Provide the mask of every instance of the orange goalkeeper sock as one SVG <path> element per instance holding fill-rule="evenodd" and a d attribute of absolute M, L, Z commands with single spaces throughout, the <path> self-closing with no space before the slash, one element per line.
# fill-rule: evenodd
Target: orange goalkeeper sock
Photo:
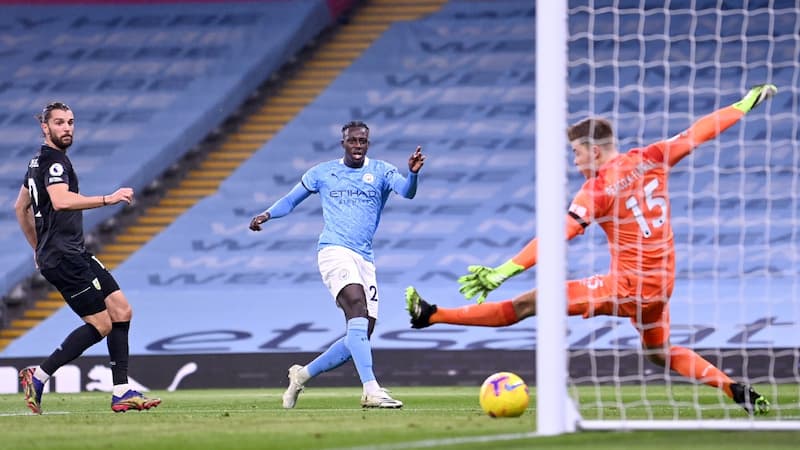
<path fill-rule="evenodd" d="M 733 380 L 712 364 L 693 351 L 687 348 L 673 345 L 670 349 L 670 367 L 685 377 L 699 381 L 710 386 L 722 389 L 728 397 L 733 398 L 730 386 L 733 382 Z"/>
<path fill-rule="evenodd" d="M 511 300 L 498 302 L 489 302 L 456 308 L 443 308 L 439 307 L 436 312 L 431 315 L 430 319 L 430 323 L 441 323 L 461 325 L 469 325 L 493 327 L 500 327 L 510 325 L 520 321 L 515 311 Z"/>

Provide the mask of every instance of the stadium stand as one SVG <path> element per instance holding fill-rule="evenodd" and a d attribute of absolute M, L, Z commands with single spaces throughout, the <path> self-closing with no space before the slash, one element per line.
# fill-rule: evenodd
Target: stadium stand
<path fill-rule="evenodd" d="M 159 174 L 176 164 L 240 105 L 264 79 L 301 50 L 314 37 L 333 22 L 334 17 L 324 0 L 283 2 L 231 2 L 196 5 L 189 11 L 179 2 L 156 4 L 95 5 L 89 9 L 72 5 L 4 6 L 0 47 L 5 67 L 0 76 L 0 127 L 3 162 L 0 171 L 3 192 L 0 196 L 0 240 L 5 250 L 1 256 L 0 292 L 7 293 L 5 300 L 13 303 L 17 298 L 14 292 L 23 288 L 18 283 L 34 271 L 31 254 L 18 229 L 12 208 L 26 163 L 36 150 L 41 139 L 33 116 L 45 103 L 57 99 L 69 103 L 77 113 L 77 142 L 69 154 L 79 170 L 82 192 L 94 193 L 128 185 L 140 192 Z M 86 211 L 85 224 L 88 231 L 120 211 L 121 207 Z"/>
<path fill-rule="evenodd" d="M 454 282 L 468 264 L 499 264 L 534 235 L 534 50 L 533 9 L 529 2 L 509 0 L 490 2 L 452 0 L 436 13 L 421 19 L 395 23 L 351 64 L 333 65 L 343 71 L 282 129 L 265 128 L 272 137 L 205 198 L 185 212 L 114 271 L 136 309 L 136 320 L 149 325 L 132 329 L 131 352 L 139 355 L 317 351 L 339 336 L 341 316 L 318 277 L 315 249 L 321 222 L 317 200 L 311 197 L 289 216 L 269 223 L 260 235 L 247 231 L 248 219 L 288 191 L 312 164 L 340 157 L 339 127 L 353 118 L 371 125 L 372 155 L 404 169 L 407 156 L 419 144 L 428 156 L 416 200 L 395 198 L 389 201 L 375 243 L 382 306 L 373 346 L 378 349 L 532 349 L 534 319 L 505 329 L 445 328 L 410 333 L 401 294 L 406 285 L 414 284 L 442 305 L 463 305 Z M 680 274 L 671 309 L 677 337 L 706 317 L 715 317 L 713 332 L 683 345 L 722 348 L 739 345 L 741 319 L 792 307 L 792 292 L 797 292 L 798 242 L 794 170 L 797 136 L 788 134 L 798 113 L 793 98 L 778 98 L 771 104 L 770 128 L 756 114 L 740 131 L 723 135 L 718 145 L 723 151 L 744 145 L 754 149 L 724 162 L 720 171 L 708 165 L 715 152 L 699 153 L 676 170 L 671 186 L 674 210 L 694 209 L 694 216 L 674 215 Z M 647 71 L 647 89 L 663 90 L 666 76 L 675 88 L 665 105 L 663 95 L 639 96 L 620 102 L 601 86 L 621 82 L 579 64 L 570 71 L 570 86 L 595 84 L 596 90 L 580 90 L 568 100 L 571 121 L 593 113 L 607 115 L 617 123 L 623 149 L 670 136 L 686 127 L 694 117 L 674 112 L 660 122 L 640 111 L 684 111 L 690 101 L 698 112 L 734 102 L 738 97 L 718 99 L 715 87 L 725 77 L 715 76 L 713 66 L 704 77 L 688 75 L 680 66 Z M 570 345 L 602 348 L 639 346 L 634 329 L 610 326 L 622 322 L 617 318 L 570 319 Z M 8 346 L 2 356 L 26 356 L 43 351 L 37 343 L 53 341 L 74 317 L 62 310 Z M 797 347 L 798 323 L 764 329 L 758 337 L 773 346 Z M 590 258 L 570 258 L 570 276 L 581 276 L 605 270 L 604 251 Z M 501 286 L 492 298 L 506 298 L 536 282 L 533 270 Z M 632 42 L 624 51 L 646 62 L 661 61 L 661 49 Z M 605 243 L 604 237 L 595 231 L 569 245 L 571 256 Z M 797 57 L 796 41 L 775 40 L 772 59 Z M 792 85 L 797 75 L 777 64 L 771 80 L 778 85 Z M 747 217 L 767 217 L 769 233 L 747 229 Z M 595 60 L 618 58 L 609 48 L 595 47 L 592 56 Z M 766 156 L 755 150 L 764 138 L 773 141 L 777 150 Z M 586 46 L 572 45 L 569 60 L 587 59 Z M 587 19 L 579 13 L 571 16 L 570 27 L 579 30 Z M 581 185 L 579 174 L 569 176 L 570 193 Z M 642 68 L 633 68 L 623 75 L 639 81 Z M 749 298 L 746 305 L 729 306 L 729 298 Z M 762 73 L 747 73 L 747 79 L 762 79 Z M 652 14 L 652 20 L 664 20 L 663 12 Z M 99 345 L 88 354 L 103 355 Z M 311 69 L 326 66 L 312 60 Z"/>

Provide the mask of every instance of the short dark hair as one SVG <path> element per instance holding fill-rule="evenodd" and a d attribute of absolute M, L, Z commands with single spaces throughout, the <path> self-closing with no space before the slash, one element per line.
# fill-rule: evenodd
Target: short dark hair
<path fill-rule="evenodd" d="M 367 124 L 362 121 L 351 121 L 342 126 L 341 132 L 342 131 L 343 138 L 348 129 L 353 128 L 363 128 L 369 131 L 369 126 L 368 128 Z"/>
<path fill-rule="evenodd" d="M 567 135 L 570 142 L 577 140 L 581 140 L 585 143 L 594 143 L 600 145 L 608 144 L 613 142 L 614 136 L 613 128 L 611 124 L 608 120 L 602 118 L 592 117 L 583 120 L 567 128 Z"/>
<path fill-rule="evenodd" d="M 50 117 L 53 110 L 71 111 L 71 108 L 67 104 L 59 101 L 55 101 L 47 104 L 43 109 L 41 113 L 36 115 L 36 116 L 40 123 L 47 123 Z"/>

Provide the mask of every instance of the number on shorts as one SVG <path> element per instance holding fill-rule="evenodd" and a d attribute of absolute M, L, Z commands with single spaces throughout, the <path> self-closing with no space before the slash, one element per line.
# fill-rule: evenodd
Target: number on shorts
<path fill-rule="evenodd" d="M 369 286 L 368 291 L 369 289 L 370 295 L 369 301 L 378 301 L 377 292 L 377 287 L 375 286 Z"/>

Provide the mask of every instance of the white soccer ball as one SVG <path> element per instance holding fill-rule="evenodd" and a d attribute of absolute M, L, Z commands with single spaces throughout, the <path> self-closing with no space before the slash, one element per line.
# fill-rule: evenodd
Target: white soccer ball
<path fill-rule="evenodd" d="M 527 408 L 530 400 L 528 387 L 524 381 L 514 373 L 508 372 L 498 372 L 488 377 L 481 386 L 479 399 L 481 407 L 485 413 L 492 417 L 517 417 L 523 414 Z"/>

